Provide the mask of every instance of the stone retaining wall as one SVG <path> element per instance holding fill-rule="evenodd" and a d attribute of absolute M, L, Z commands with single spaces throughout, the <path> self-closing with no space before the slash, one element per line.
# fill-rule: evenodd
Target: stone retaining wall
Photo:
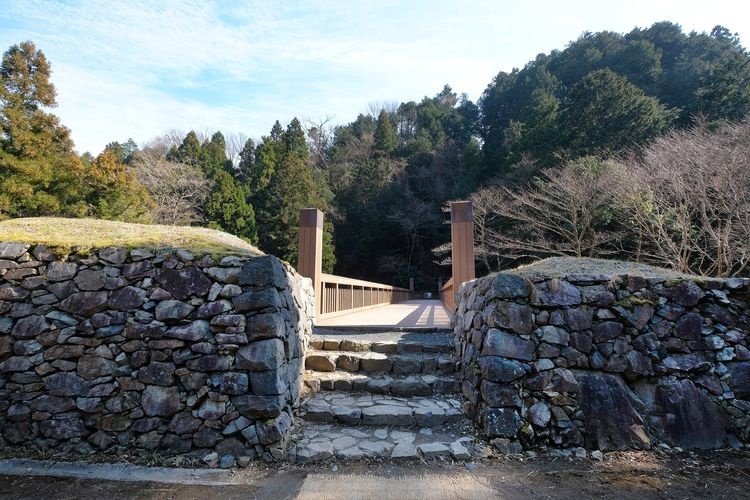
<path fill-rule="evenodd" d="M 748 303 L 750 279 L 680 281 L 632 276 L 568 276 L 563 279 L 529 278 L 521 275 L 504 273 L 466 283 L 460 290 L 455 323 L 455 335 L 468 411 L 497 446 L 513 450 L 543 446 L 603 449 L 649 448 L 658 443 L 685 448 L 739 447 L 750 442 L 750 351 L 748 347 Z"/>
<path fill-rule="evenodd" d="M 116 453 L 131 449 L 183 453 L 196 449 L 216 450 L 218 457 L 262 457 L 267 460 L 283 458 L 286 437 L 293 423 L 292 410 L 299 400 L 304 352 L 311 332 L 312 284 L 275 257 L 195 256 L 185 251 L 107 248 L 86 255 L 74 253 L 61 260 L 45 247 L 0 242 L 0 446 L 23 445 L 84 453 L 99 450 Z"/>

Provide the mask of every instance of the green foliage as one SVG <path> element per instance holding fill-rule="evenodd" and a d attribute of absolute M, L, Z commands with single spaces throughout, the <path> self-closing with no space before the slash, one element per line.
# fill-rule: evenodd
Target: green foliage
<path fill-rule="evenodd" d="M 398 147 L 398 138 L 385 110 L 381 110 L 377 120 L 377 125 L 374 136 L 374 146 L 377 153 L 387 155 L 393 152 Z"/>
<path fill-rule="evenodd" d="M 611 32 L 586 33 L 563 50 L 539 56 L 521 69 L 499 73 L 485 91 L 480 101 L 481 114 L 480 127 L 487 167 L 486 176 L 505 176 L 513 173 L 513 166 L 525 161 L 535 161 L 537 168 L 558 164 L 561 159 L 602 151 L 616 152 L 633 147 L 670 128 L 688 126 L 697 119 L 716 123 L 740 119 L 750 111 L 750 57 L 737 38 L 724 28 L 716 27 L 710 34 L 693 32 L 685 35 L 677 24 L 662 22 L 645 29 L 636 29 L 624 35 Z"/>
<path fill-rule="evenodd" d="M 251 196 L 250 188 L 232 175 L 234 171 L 226 153 L 226 141 L 220 132 L 214 133 L 211 138 L 201 144 L 196 133 L 192 130 L 186 136 L 180 146 L 169 151 L 167 159 L 198 167 L 211 183 L 211 190 L 206 200 L 203 210 L 209 226 L 232 233 L 252 243 L 257 242 L 257 231 L 254 208 L 250 200 Z"/>
<path fill-rule="evenodd" d="M 87 158 L 84 162 L 73 151 L 68 129 L 60 125 L 58 118 L 43 109 L 55 106 L 55 91 L 50 79 L 50 67 L 43 53 L 30 42 L 24 42 L 5 51 L 0 69 L 0 194 L 0 214 L 1 218 L 45 215 L 86 216 L 135 221 L 144 219 L 150 201 L 147 194 L 116 156 L 109 151 L 95 159 Z"/>
<path fill-rule="evenodd" d="M 259 246 L 265 251 L 296 264 L 298 239 L 299 213 L 302 208 L 317 208 L 327 213 L 330 194 L 322 177 L 316 176 L 308 163 L 309 153 L 304 132 L 299 121 L 295 117 L 283 131 L 277 121 L 269 136 L 263 138 L 261 143 L 257 146 L 254 160 L 247 163 L 252 166 L 248 176 L 258 226 Z M 335 261 L 333 249 L 332 225 L 327 225 L 324 229 L 324 270 L 331 271 Z"/>
<path fill-rule="evenodd" d="M 577 83 L 570 91 L 561 119 L 561 127 L 565 132 L 566 149 L 574 156 L 587 155 L 619 150 L 641 144 L 665 130 L 674 116 L 656 98 L 645 95 L 643 91 L 609 69 L 593 71 Z"/>

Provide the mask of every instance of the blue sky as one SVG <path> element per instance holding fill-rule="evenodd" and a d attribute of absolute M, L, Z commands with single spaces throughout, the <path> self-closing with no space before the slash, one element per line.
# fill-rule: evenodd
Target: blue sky
<path fill-rule="evenodd" d="M 438 93 L 445 83 L 476 101 L 496 72 L 523 65 L 539 53 L 562 47 L 585 31 L 627 31 L 665 19 L 681 24 L 685 30 L 708 31 L 718 23 L 739 34 L 746 47 L 750 38 L 750 9 L 744 1 L 600 0 L 537 1 L 445 0 L 235 1 L 185 0 L 74 1 L 0 0 L 0 47 L 3 51 L 19 41 L 33 40 L 51 62 L 59 105 L 54 111 L 70 129 L 78 150 L 98 153 L 108 141 L 132 139 L 141 144 L 170 130 L 240 133 L 257 138 L 267 133 L 276 119 L 285 124 L 293 117 L 315 120 L 330 117 L 333 123 L 347 123 L 374 103 L 409 101 Z"/>

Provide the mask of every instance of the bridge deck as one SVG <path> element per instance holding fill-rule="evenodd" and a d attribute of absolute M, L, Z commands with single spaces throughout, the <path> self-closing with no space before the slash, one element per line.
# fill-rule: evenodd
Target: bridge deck
<path fill-rule="evenodd" d="M 451 328 L 449 312 L 439 300 L 412 300 L 396 304 L 392 304 L 324 319 L 317 322 L 317 326 L 324 327 L 356 326 L 379 327 L 415 328 L 431 328 L 446 329 Z"/>

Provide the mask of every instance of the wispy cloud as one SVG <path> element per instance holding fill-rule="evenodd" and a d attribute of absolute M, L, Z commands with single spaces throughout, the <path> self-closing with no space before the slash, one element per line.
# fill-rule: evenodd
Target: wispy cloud
<path fill-rule="evenodd" d="M 536 53 L 559 48 L 585 30 L 612 29 L 622 31 L 667 18 L 683 23 L 688 29 L 708 30 L 719 22 L 749 35 L 747 15 L 743 26 L 732 25 L 738 18 L 733 2 L 712 2 L 710 15 L 675 1 L 657 3 L 635 0 L 613 14 L 604 12 L 599 2 L 523 2 L 416 0 L 410 2 L 357 0 L 223 2 L 218 0 L 154 1 L 84 1 L 0 0 L 0 44 L 6 47 L 30 38 L 43 50 L 51 62 L 60 105 L 56 112 L 71 130 L 79 150 L 100 151 L 107 142 L 132 137 L 141 143 L 170 129 L 223 130 L 257 136 L 267 133 L 276 118 L 285 123 L 294 116 L 315 118 L 333 115 L 338 122 L 350 121 L 372 101 L 403 101 L 437 93 L 445 82 L 476 100 L 497 71 L 510 69 L 534 57 Z M 724 11 L 734 13 L 728 19 L 712 21 Z"/>

